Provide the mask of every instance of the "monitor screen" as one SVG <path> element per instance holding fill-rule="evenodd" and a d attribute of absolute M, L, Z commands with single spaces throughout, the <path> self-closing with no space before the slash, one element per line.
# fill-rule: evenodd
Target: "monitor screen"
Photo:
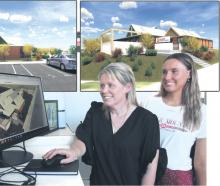
<path fill-rule="evenodd" d="M 46 114 L 42 89 L 41 80 L 39 77 L 8 74 L 0 74 L 0 154 L 0 158 L 2 155 L 3 149 L 10 147 L 15 144 L 44 133 L 49 130 Z"/>

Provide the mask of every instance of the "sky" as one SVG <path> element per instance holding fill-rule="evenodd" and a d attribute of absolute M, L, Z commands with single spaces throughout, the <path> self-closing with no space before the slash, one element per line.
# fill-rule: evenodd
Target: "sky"
<path fill-rule="evenodd" d="M 95 38 L 99 36 L 104 31 L 110 28 L 120 28 L 128 30 L 130 24 L 135 24 L 150 27 L 156 27 L 166 31 L 172 26 L 187 30 L 193 31 L 200 35 L 201 37 L 213 40 L 214 48 L 219 48 L 219 2 L 201 2 L 189 2 L 176 2 L 172 1 L 168 2 L 151 2 L 147 1 L 143 2 L 131 2 L 91 2 L 81 1 L 81 26 L 82 40 L 85 38 Z M 125 34 L 121 35 L 122 38 Z M 119 35 L 115 37 L 120 37 Z"/>
<path fill-rule="evenodd" d="M 0 1 L 0 35 L 7 43 L 15 45 L 19 45 L 30 44 L 35 47 L 42 48 L 46 48 L 53 47 L 63 49 L 68 49 L 72 45 L 76 44 L 76 1 Z"/>

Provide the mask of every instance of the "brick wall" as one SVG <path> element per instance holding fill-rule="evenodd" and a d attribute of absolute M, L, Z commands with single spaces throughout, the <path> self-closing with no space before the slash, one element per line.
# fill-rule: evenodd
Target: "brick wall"
<path fill-rule="evenodd" d="M 24 57 L 24 55 L 22 51 L 22 48 L 24 47 L 20 46 L 10 46 L 9 56 L 7 56 L 5 60 L 19 60 L 19 59 Z M 0 56 L 0 60 L 3 60 L 2 56 L 1 58 Z"/>

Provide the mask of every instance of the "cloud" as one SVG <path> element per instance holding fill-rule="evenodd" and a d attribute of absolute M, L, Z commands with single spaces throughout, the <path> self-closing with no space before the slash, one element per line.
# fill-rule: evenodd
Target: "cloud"
<path fill-rule="evenodd" d="M 8 20 L 9 16 L 9 13 L 0 13 L 0 19 L 7 20 Z"/>
<path fill-rule="evenodd" d="M 27 16 L 19 14 L 14 14 L 10 16 L 9 19 L 11 22 L 16 23 L 23 23 L 28 22 L 32 20 L 32 17 L 31 16 Z"/>
<path fill-rule="evenodd" d="M 121 28 L 122 26 L 122 24 L 118 23 L 113 23 L 113 27 L 116 27 Z"/>
<path fill-rule="evenodd" d="M 24 11 L 30 15 L 31 15 L 33 19 L 32 23 L 35 24 L 46 25 L 57 24 L 55 23 L 65 22 L 65 20 L 67 24 L 67 19 L 65 18 L 68 18 L 68 23 L 75 23 L 76 10 L 75 1 L 52 1 L 54 2 L 48 1 L 31 1 L 31 4 L 34 4 L 28 10 L 24 9 Z"/>
<path fill-rule="evenodd" d="M 118 22 L 119 21 L 119 17 L 112 17 L 111 20 L 113 23 Z"/>
<path fill-rule="evenodd" d="M 135 2 L 123 2 L 119 4 L 119 7 L 122 9 L 128 9 L 137 8 L 137 3 Z"/>
<path fill-rule="evenodd" d="M 6 28 L 2 26 L 1 25 L 0 29 L 4 31 L 6 30 Z"/>
<path fill-rule="evenodd" d="M 166 21 L 160 20 L 160 27 L 164 27 L 168 26 L 169 27 L 176 27 L 178 24 L 176 22 L 170 21 Z"/>
<path fill-rule="evenodd" d="M 90 27 L 82 27 L 81 30 L 81 32 L 90 33 L 95 33 L 105 31 L 102 29 Z"/>
<path fill-rule="evenodd" d="M 76 31 L 76 27 L 74 25 L 73 30 L 74 34 Z"/>
<path fill-rule="evenodd" d="M 22 45 L 23 45 L 22 40 L 22 39 L 19 33 L 16 34 L 11 36 L 5 36 L 4 39 L 5 39 L 7 43 L 15 45 L 19 45 L 17 46 Z"/>
<path fill-rule="evenodd" d="M 81 8 L 81 18 L 82 22 L 85 22 L 87 20 L 94 20 L 93 14 L 90 12 L 85 8 Z"/>
<path fill-rule="evenodd" d="M 90 25 L 94 24 L 94 21 L 87 21 L 89 22 L 85 22 L 83 23 L 87 26 L 91 26 Z"/>
<path fill-rule="evenodd" d="M 69 22 L 69 18 L 63 15 L 61 15 L 59 19 L 61 23 L 62 22 Z"/>
<path fill-rule="evenodd" d="M 203 31 L 198 32 L 201 34 L 205 34 L 205 32 Z"/>
<path fill-rule="evenodd" d="M 52 28 L 52 32 L 56 32 L 55 33 L 58 31 L 57 27 L 53 27 L 55 28 Z"/>

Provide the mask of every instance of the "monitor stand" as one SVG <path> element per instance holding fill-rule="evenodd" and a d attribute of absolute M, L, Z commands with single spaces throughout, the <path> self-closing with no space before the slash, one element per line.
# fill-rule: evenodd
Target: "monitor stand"
<path fill-rule="evenodd" d="M 33 154 L 29 152 L 25 151 L 13 150 L 9 150 L 5 151 L 0 151 L 0 168 L 7 167 L 14 166 L 25 163 L 29 161 L 33 158 Z"/>

